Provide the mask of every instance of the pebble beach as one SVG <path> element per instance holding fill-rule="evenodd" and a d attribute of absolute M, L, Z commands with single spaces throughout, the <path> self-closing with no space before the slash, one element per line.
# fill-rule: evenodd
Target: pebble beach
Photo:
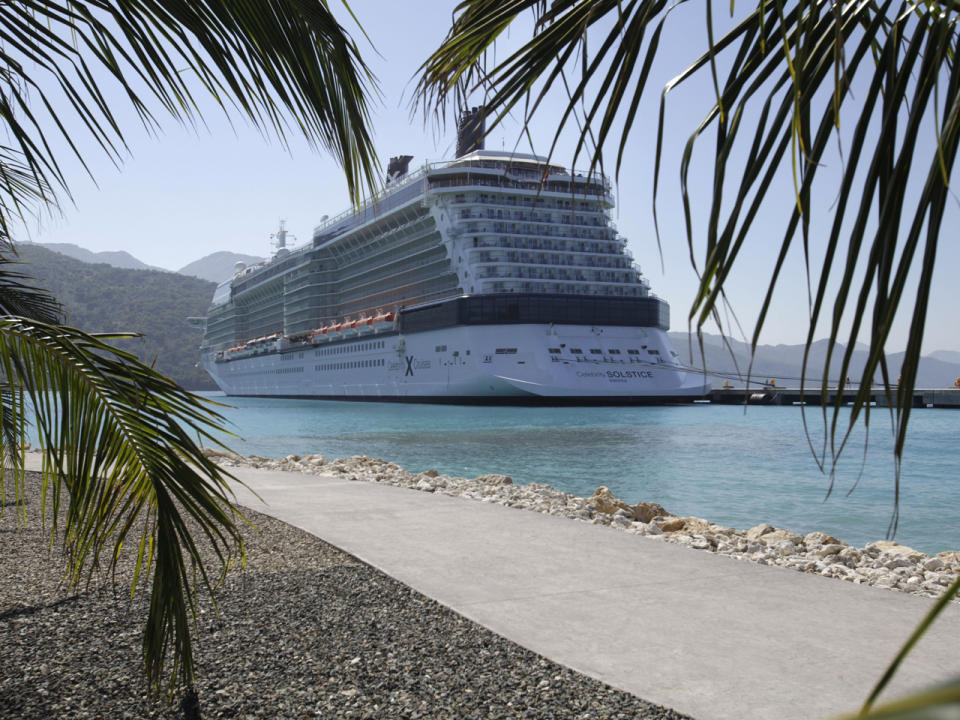
<path fill-rule="evenodd" d="M 247 514 L 257 529 L 246 532 L 247 567 L 231 573 L 218 592 L 219 618 L 208 603 L 202 608 L 197 652 L 200 717 L 209 718 L 640 718 L 676 720 L 685 716 L 617 690 L 551 662 L 500 637 L 310 535 L 271 518 L 251 512 Z M 140 668 L 140 647 L 146 597 L 142 592 L 129 601 L 123 565 L 115 592 L 106 577 L 96 577 L 90 587 L 70 592 L 61 581 L 63 565 L 58 545 L 50 546 L 48 530 L 41 529 L 38 476 L 28 474 L 25 528 L 18 528 L 18 508 L 8 495 L 0 526 L 4 552 L 0 554 L 0 690 L 0 718 L 184 718 L 183 708 L 149 697 Z"/>

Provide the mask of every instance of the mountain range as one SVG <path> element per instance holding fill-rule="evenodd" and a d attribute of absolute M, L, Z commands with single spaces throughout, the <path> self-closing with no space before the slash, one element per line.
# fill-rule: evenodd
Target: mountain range
<path fill-rule="evenodd" d="M 800 383 L 804 348 L 803 344 L 759 345 L 751 364 L 749 343 L 708 333 L 704 333 L 702 358 L 696 337 L 683 332 L 671 332 L 668 336 L 684 362 L 697 367 L 706 367 L 707 371 L 716 375 L 721 384 L 725 379 L 732 385 L 742 386 L 749 371 L 751 383 L 761 384 L 772 377 L 778 385 L 797 387 Z M 952 387 L 960 374 L 960 353 L 952 351 L 936 351 L 920 359 L 916 385 L 925 388 Z M 820 385 L 830 345 L 827 340 L 814 341 L 810 349 L 806 374 L 806 385 Z M 854 349 L 846 375 L 855 381 L 859 379 L 868 356 L 868 347 L 859 343 Z M 827 378 L 834 384 L 840 379 L 840 370 L 846 346 L 837 343 L 833 349 Z M 886 355 L 891 382 L 896 383 L 905 353 L 897 352 Z M 883 383 L 879 371 L 874 378 L 874 383 Z"/>
<path fill-rule="evenodd" d="M 116 268 L 146 270 L 165 272 L 169 271 L 144 263 L 125 251 L 110 251 L 94 252 L 71 243 L 21 243 L 18 247 L 35 246 L 64 255 L 83 262 L 95 264 L 106 264 Z M 237 262 L 242 262 L 247 265 L 257 264 L 266 258 L 225 251 L 219 251 L 206 256 L 186 265 L 175 272 L 179 274 L 191 276 L 218 283 L 232 276 Z"/>
<path fill-rule="evenodd" d="M 192 276 L 219 283 L 229 278 L 234 274 L 237 262 L 241 262 L 248 266 L 261 262 L 264 258 L 225 251 L 219 251 L 206 256 L 183 267 L 178 270 L 179 274 Z"/>
<path fill-rule="evenodd" d="M 146 333 L 146 340 L 128 346 L 146 358 L 156 357 L 158 367 L 186 387 L 193 389 L 212 389 L 211 380 L 196 366 L 200 335 L 187 327 L 185 317 L 205 315 L 216 284 L 233 275 L 235 263 L 255 264 L 263 259 L 222 250 L 182 267 L 177 273 L 151 268 L 124 251 L 94 253 L 71 244 L 23 244 L 18 247 L 26 269 L 64 305 L 70 323 L 90 332 L 126 330 Z M 742 387 L 749 370 L 751 381 L 760 384 L 772 377 L 781 386 L 799 386 L 804 346 L 800 345 L 758 345 L 751 369 L 749 344 L 705 332 L 702 359 L 696 339 L 683 332 L 671 332 L 670 339 L 683 360 L 715 375 L 715 387 L 726 381 Z M 960 351 L 936 350 L 920 360 L 917 383 L 918 387 L 951 387 L 960 375 Z M 806 385 L 819 385 L 829 347 L 827 340 L 813 342 L 809 356 Z M 868 354 L 866 345 L 855 346 L 847 376 L 858 380 Z M 839 377 L 844 345 L 835 346 L 827 378 L 835 382 Z M 887 354 L 891 382 L 896 381 L 904 353 Z M 878 373 L 874 382 L 883 381 Z"/>
<path fill-rule="evenodd" d="M 162 269 L 154 267 L 142 262 L 126 251 L 112 251 L 94 252 L 71 243 L 29 243 L 25 242 L 18 245 L 20 247 L 35 245 L 86 263 L 103 263 L 114 267 L 127 269 L 156 270 L 162 271 Z"/>

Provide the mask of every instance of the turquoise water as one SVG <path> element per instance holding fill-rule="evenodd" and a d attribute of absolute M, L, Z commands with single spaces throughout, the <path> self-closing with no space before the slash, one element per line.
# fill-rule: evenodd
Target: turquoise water
<path fill-rule="evenodd" d="M 655 501 L 677 515 L 693 515 L 742 529 L 764 522 L 804 533 L 819 529 L 858 545 L 885 538 L 893 510 L 895 477 L 889 416 L 885 411 L 873 411 L 866 453 L 862 425 L 854 434 L 835 474 L 833 495 L 826 499 L 830 478 L 819 471 L 805 436 L 799 408 L 716 406 L 709 405 L 621 408 L 544 408 L 445 406 L 217 397 L 235 406 L 222 411 L 240 438 L 227 441 L 238 452 L 272 457 L 320 452 L 331 458 L 362 454 L 393 461 L 414 472 L 432 468 L 451 475 L 471 477 L 487 473 L 504 473 L 519 483 L 545 483 L 571 493 L 588 496 L 601 484 L 628 502 Z M 913 411 L 901 480 L 898 541 L 929 553 L 960 548 L 960 411 L 924 409 Z M 810 429 L 822 439 L 822 420 L 817 408 L 807 408 Z"/>

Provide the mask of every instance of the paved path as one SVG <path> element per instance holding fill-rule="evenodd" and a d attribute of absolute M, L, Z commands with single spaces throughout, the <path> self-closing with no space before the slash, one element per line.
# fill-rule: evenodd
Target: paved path
<path fill-rule="evenodd" d="M 242 487 L 237 490 L 239 502 L 310 532 L 500 634 L 551 659 L 648 700 L 677 709 L 700 720 L 822 718 L 857 709 L 894 653 L 932 603 L 914 596 L 732 559 L 580 522 L 480 502 L 330 476 L 238 469 L 234 472 L 263 498 L 264 504 Z M 901 692 L 960 674 L 960 606 L 952 605 L 904 665 L 893 688 Z"/>

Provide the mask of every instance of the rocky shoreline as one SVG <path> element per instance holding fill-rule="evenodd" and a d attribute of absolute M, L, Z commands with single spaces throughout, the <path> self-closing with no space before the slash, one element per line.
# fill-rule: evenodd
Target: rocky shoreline
<path fill-rule="evenodd" d="M 754 562 L 929 597 L 939 596 L 955 579 L 960 569 L 960 551 L 952 550 L 932 556 L 893 541 L 877 541 L 858 548 L 822 532 L 812 532 L 805 535 L 763 524 L 744 530 L 714 524 L 702 518 L 675 516 L 656 503 L 627 504 L 601 485 L 590 498 L 579 497 L 542 484 L 518 485 L 505 475 L 486 475 L 471 479 L 453 477 L 430 470 L 414 474 L 395 464 L 361 455 L 330 461 L 318 454 L 271 459 L 254 455 L 246 456 L 208 448 L 204 451 L 224 468 L 239 466 L 306 473 L 343 475 L 351 480 L 383 483 L 422 491 L 470 498 L 611 527 L 632 534 Z"/>

